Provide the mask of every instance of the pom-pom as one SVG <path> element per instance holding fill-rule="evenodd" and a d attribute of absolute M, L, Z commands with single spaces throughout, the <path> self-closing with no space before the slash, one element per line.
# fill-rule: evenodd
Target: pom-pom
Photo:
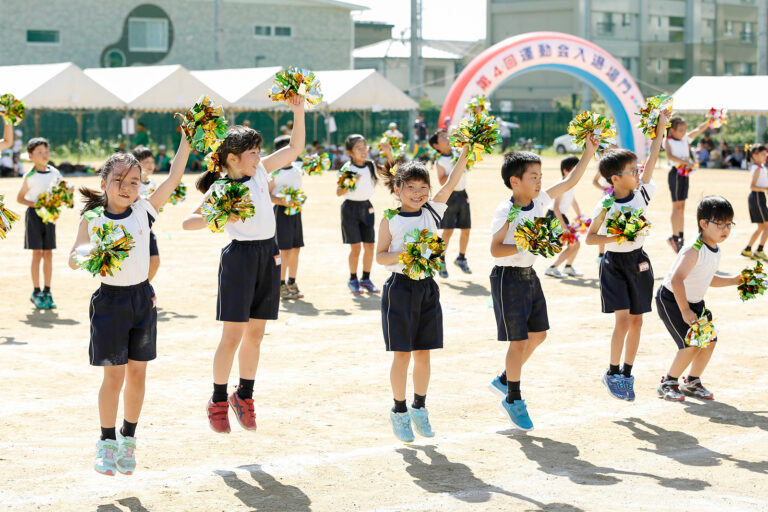
<path fill-rule="evenodd" d="M 611 216 L 606 219 L 606 227 L 607 235 L 616 237 L 616 242 L 620 244 L 627 241 L 630 242 L 636 241 L 637 237 L 647 235 L 651 225 L 649 221 L 644 217 L 642 208 L 633 210 L 624 206 L 620 211 L 617 211 Z"/>
<path fill-rule="evenodd" d="M 721 109 L 711 108 L 707 114 L 708 126 L 711 129 L 719 129 L 724 125 L 728 124 L 728 118 L 727 109 Z"/>
<path fill-rule="evenodd" d="M 690 175 L 699 165 L 694 162 L 688 161 L 684 164 L 679 164 L 674 166 L 678 174 L 678 175 L 686 177 Z"/>
<path fill-rule="evenodd" d="M 664 94 L 659 95 L 647 98 L 645 107 L 641 108 L 640 112 L 636 114 L 640 116 L 640 122 L 637 126 L 646 137 L 650 139 L 655 139 L 660 115 L 662 111 L 666 109 L 671 111 L 673 102 L 671 97 Z M 665 129 L 670 127 L 672 123 L 666 122 Z"/>
<path fill-rule="evenodd" d="M 514 236 L 518 250 L 525 251 L 545 257 L 551 257 L 560 252 L 562 248 L 560 237 L 564 233 L 560 222 L 556 217 L 537 217 L 533 219 L 523 219 L 517 227 Z"/>
<path fill-rule="evenodd" d="M 123 225 L 114 225 L 113 221 L 109 221 L 100 226 L 94 226 L 90 235 L 90 244 L 76 248 L 74 259 L 79 266 L 95 276 L 99 274 L 103 277 L 107 275 L 113 276 L 115 272 L 119 271 L 122 263 L 127 257 L 135 242 L 129 232 L 126 231 Z M 86 218 L 99 216 L 103 215 L 103 207 L 88 212 L 84 215 Z"/>
<path fill-rule="evenodd" d="M 478 115 L 482 113 L 489 113 L 491 108 L 491 103 L 489 99 L 483 94 L 477 94 L 471 99 L 467 103 L 465 107 L 467 114 Z"/>
<path fill-rule="evenodd" d="M 754 298 L 758 295 L 763 295 L 768 285 L 768 277 L 763 269 L 762 263 L 758 261 L 753 269 L 747 268 L 741 272 L 742 282 L 738 287 L 739 296 L 742 301 L 745 301 Z"/>
<path fill-rule="evenodd" d="M 691 325 L 686 335 L 685 340 L 686 346 L 702 348 L 706 348 L 709 344 L 717 339 L 717 331 L 712 323 L 709 319 L 712 314 L 705 308 L 698 320 Z"/>
<path fill-rule="evenodd" d="M 572 222 L 571 226 L 575 232 L 582 234 L 586 234 L 589 229 L 591 225 L 592 219 L 587 218 L 583 215 L 578 215 L 574 221 Z"/>
<path fill-rule="evenodd" d="M 38 196 L 35 206 L 36 212 L 44 223 L 55 223 L 58 219 L 62 207 L 74 208 L 74 187 L 69 185 L 63 179 L 60 182 Z"/>
<path fill-rule="evenodd" d="M 305 155 L 302 159 L 302 168 L 309 176 L 318 175 L 323 175 L 324 172 L 330 169 L 331 165 L 331 161 L 329 156 L 326 152 L 321 154 L 317 154 Z"/>
<path fill-rule="evenodd" d="M 284 199 L 289 204 L 285 208 L 284 212 L 288 215 L 294 215 L 302 210 L 303 205 L 306 201 L 307 197 L 303 190 L 288 186 L 284 186 L 280 192 L 276 194 L 276 197 Z"/>
<path fill-rule="evenodd" d="M 320 90 L 320 84 L 316 79 L 315 74 L 309 70 L 290 67 L 288 69 L 280 71 L 275 75 L 274 84 L 268 92 L 268 96 L 275 102 L 287 101 L 296 95 L 302 96 L 308 105 L 317 105 L 322 102 L 322 94 Z"/>
<path fill-rule="evenodd" d="M 232 217 L 242 221 L 255 215 L 255 207 L 252 201 L 250 189 L 245 184 L 225 179 L 214 182 L 211 188 L 211 193 L 202 206 L 201 212 L 212 232 L 223 232 L 226 225 Z"/>
<path fill-rule="evenodd" d="M 402 138 L 397 136 L 388 136 L 385 132 L 378 144 L 379 151 L 382 152 L 382 144 L 387 143 L 390 145 L 393 159 L 398 160 L 407 151 L 407 147 L 405 143 L 403 143 Z"/>
<path fill-rule="evenodd" d="M 221 106 L 215 106 L 207 95 L 203 95 L 198 100 L 185 114 L 176 113 L 182 118 L 181 126 L 187 140 L 192 148 L 200 152 L 212 150 L 215 143 L 225 138 L 227 130 L 227 122 L 223 115 L 223 110 Z"/>
<path fill-rule="evenodd" d="M 0 96 L 0 113 L 5 119 L 6 124 L 14 125 L 14 126 L 19 124 L 24 120 L 26 107 L 24 102 L 17 99 L 11 94 L 7 93 Z"/>
<path fill-rule="evenodd" d="M 404 240 L 403 252 L 399 255 L 398 260 L 403 267 L 403 273 L 412 279 L 418 280 L 433 276 L 439 270 L 441 263 L 441 257 L 445 250 L 445 242 L 436 234 L 426 229 L 422 230 L 415 229 L 406 234 Z"/>
<path fill-rule="evenodd" d="M 595 135 L 599 141 L 597 153 L 601 152 L 616 144 L 616 131 L 613 125 L 613 121 L 606 116 L 588 111 L 584 111 L 573 119 L 569 124 L 567 131 L 569 135 L 573 136 L 573 141 L 575 145 L 585 147 L 587 136 L 591 133 Z"/>
<path fill-rule="evenodd" d="M 183 202 L 186 198 L 187 188 L 184 183 L 180 182 L 176 187 L 173 192 L 169 197 L 167 203 L 175 205 L 180 202 Z"/>
<path fill-rule="evenodd" d="M 346 162 L 338 172 L 337 184 L 341 189 L 350 191 L 355 190 L 358 175 L 355 171 L 351 170 L 350 162 Z"/>
<path fill-rule="evenodd" d="M 482 113 L 478 115 L 471 115 L 461 120 L 458 127 L 451 132 L 449 139 L 451 146 L 460 150 L 465 146 L 470 146 L 470 151 L 468 158 L 468 162 L 475 163 L 482 161 L 482 154 L 491 154 L 495 145 L 501 143 L 501 138 L 497 122 L 494 117 Z"/>
<path fill-rule="evenodd" d="M 0 194 L 0 239 L 5 239 L 7 234 L 11 230 L 12 224 L 20 219 L 19 216 L 12 211 L 6 208 L 3 202 L 4 196 Z"/>

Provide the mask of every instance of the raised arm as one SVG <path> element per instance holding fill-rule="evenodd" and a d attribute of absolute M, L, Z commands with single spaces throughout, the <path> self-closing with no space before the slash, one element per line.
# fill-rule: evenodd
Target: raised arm
<path fill-rule="evenodd" d="M 665 109 L 660 114 L 658 124 L 656 130 L 656 136 L 653 140 L 645 166 L 642 179 L 644 183 L 648 183 L 651 181 L 664 135 L 666 123 L 671 113 Z"/>
<path fill-rule="evenodd" d="M 443 203 L 447 202 L 448 199 L 464 173 L 466 170 L 466 166 L 469 149 L 469 145 L 463 146 L 463 148 L 459 158 L 451 172 L 447 181 L 433 197 L 433 201 Z"/>
<path fill-rule="evenodd" d="M 160 208 L 167 203 L 168 199 L 182 179 L 185 170 L 189 155 L 190 147 L 186 137 L 181 137 L 181 139 L 170 168 L 169 175 L 157 188 L 148 199 L 157 212 Z"/>
<path fill-rule="evenodd" d="M 3 133 L 3 137 L 0 141 L 0 150 L 4 150 L 12 147 L 14 140 L 14 135 L 13 126 L 9 123 L 5 123 L 5 117 L 0 113 L 0 123 L 3 123 L 4 127 Z"/>
<path fill-rule="evenodd" d="M 70 251 L 68 258 L 68 263 L 69 267 L 76 270 L 80 267 L 75 261 L 74 256 L 75 258 L 76 248 L 89 243 L 90 237 L 88 231 L 88 222 L 85 218 L 81 218 L 76 239 Z"/>
<path fill-rule="evenodd" d="M 708 125 L 708 120 L 705 120 L 693 130 L 692 131 L 687 133 L 686 135 L 689 140 L 694 138 L 705 131 L 707 129 Z"/>
<path fill-rule="evenodd" d="M 295 161 L 305 148 L 305 121 L 304 98 L 300 96 L 296 95 L 286 102 L 293 112 L 294 120 L 294 124 L 289 145 L 278 150 L 263 159 L 262 162 L 268 174 L 284 167 Z"/>
<path fill-rule="evenodd" d="M 565 179 L 559 181 L 547 189 L 546 192 L 551 198 L 556 198 L 574 187 L 582 177 L 590 161 L 593 157 L 597 149 L 599 142 L 597 137 L 593 134 L 589 134 L 586 139 L 585 146 L 585 150 L 576 166 Z"/>

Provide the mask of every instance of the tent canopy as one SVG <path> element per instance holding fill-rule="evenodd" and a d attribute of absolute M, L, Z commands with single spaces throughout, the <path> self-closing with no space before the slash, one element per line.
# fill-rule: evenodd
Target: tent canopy
<path fill-rule="evenodd" d="M 278 67 L 263 67 L 258 68 L 224 69 L 220 70 L 190 71 L 191 75 L 204 84 L 209 90 L 214 91 L 214 95 L 222 98 L 222 106 L 236 110 L 255 110 L 263 107 L 265 103 L 271 104 L 267 97 L 267 90 L 272 86 L 272 78 L 282 68 Z"/>
<path fill-rule="evenodd" d="M 124 104 L 117 96 L 84 74 L 80 68 L 71 62 L 51 64 L 7 66 L 0 67 L 0 91 L 4 93 L 9 92 L 26 103 L 27 108 L 64 109 L 104 109 L 123 108 Z"/>
<path fill-rule="evenodd" d="M 768 97 L 764 91 L 768 91 L 768 76 L 693 76 L 673 94 L 675 111 L 687 113 L 706 113 L 712 108 L 727 108 L 729 113 L 736 113 L 748 115 L 763 115 L 768 113 Z"/>
<path fill-rule="evenodd" d="M 327 71 L 316 72 L 316 74 L 321 83 L 321 87 L 324 97 L 320 107 L 333 111 L 364 110 L 418 110 L 419 104 L 408 96 L 395 85 L 373 69 L 361 69 L 359 70 Z"/>

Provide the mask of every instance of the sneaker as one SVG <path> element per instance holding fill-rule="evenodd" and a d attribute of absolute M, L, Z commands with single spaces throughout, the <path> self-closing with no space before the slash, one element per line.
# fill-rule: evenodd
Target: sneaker
<path fill-rule="evenodd" d="M 45 308 L 48 309 L 54 309 L 57 307 L 55 303 L 52 298 L 52 296 L 50 292 L 45 292 L 44 290 L 43 294 L 43 298 L 45 302 Z"/>
<path fill-rule="evenodd" d="M 558 268 L 554 266 L 549 266 L 545 272 L 545 275 L 557 278 L 564 278 L 565 276 L 566 275 L 562 274 Z"/>
<path fill-rule="evenodd" d="M 678 380 L 669 380 L 662 376 L 659 386 L 657 388 L 657 392 L 662 399 L 669 401 L 684 401 L 685 397 L 679 388 Z"/>
<path fill-rule="evenodd" d="M 411 426 L 411 417 L 408 412 L 400 413 L 396 413 L 391 410 L 390 413 L 390 421 L 392 425 L 395 436 L 402 442 L 406 444 L 411 444 L 414 440 L 414 435 Z"/>
<path fill-rule="evenodd" d="M 533 424 L 528 414 L 525 400 L 516 400 L 510 404 L 505 398 L 501 400 L 500 407 L 502 411 L 508 415 L 513 424 L 518 428 L 524 431 L 529 431 L 533 429 Z"/>
<path fill-rule="evenodd" d="M 582 277 L 583 275 L 584 274 L 577 270 L 572 266 L 570 265 L 566 265 L 564 269 L 564 271 L 565 275 L 573 277 Z"/>
<path fill-rule="evenodd" d="M 500 376 L 496 376 L 489 385 L 489 389 L 496 394 L 502 397 L 506 397 L 508 390 L 507 385 L 502 383 Z"/>
<path fill-rule="evenodd" d="M 768 261 L 768 255 L 763 251 L 758 251 L 753 254 L 753 258 L 755 259 L 759 259 L 764 261 Z"/>
<path fill-rule="evenodd" d="M 750 250 L 745 249 L 741 251 L 741 255 L 752 259 L 757 259 L 756 257 L 751 250 Z"/>
<path fill-rule="evenodd" d="M 688 380 L 688 378 L 683 378 L 683 383 L 681 387 L 683 394 L 696 398 L 707 400 L 712 400 L 714 397 L 713 393 L 704 388 L 699 378 Z"/>
<path fill-rule="evenodd" d="M 281 284 L 280 287 L 280 298 L 283 300 L 291 300 L 296 299 L 299 297 L 297 295 L 293 293 L 287 284 Z"/>
<path fill-rule="evenodd" d="M 626 394 L 626 401 L 635 401 L 635 393 L 633 387 L 635 379 L 633 375 L 629 377 L 624 377 L 624 382 Z"/>
<path fill-rule="evenodd" d="M 46 309 L 47 304 L 44 298 L 43 292 L 33 292 L 29 300 L 34 304 L 37 309 Z"/>
<path fill-rule="evenodd" d="M 136 464 L 135 455 L 136 441 L 135 437 L 123 437 L 118 429 L 117 435 L 118 447 L 116 461 L 116 467 L 119 472 L 125 475 L 132 475 L 135 470 Z"/>
<path fill-rule="evenodd" d="M 444 279 L 449 277 L 446 266 L 444 261 L 441 261 L 438 272 L 439 277 L 444 278 Z"/>
<path fill-rule="evenodd" d="M 465 274 L 472 274 L 472 272 L 468 265 L 467 259 L 466 258 L 462 259 L 457 258 L 454 260 L 454 264 L 460 268 Z"/>
<path fill-rule="evenodd" d="M 114 476 L 117 470 L 115 460 L 118 448 L 117 440 L 103 440 L 100 439 L 97 444 L 97 453 L 94 465 L 94 469 L 99 473 L 105 475 Z"/>
<path fill-rule="evenodd" d="M 293 284 L 287 284 L 288 290 L 295 295 L 297 299 L 299 299 L 304 298 L 304 294 L 301 293 L 295 281 L 294 282 Z"/>
<path fill-rule="evenodd" d="M 602 376 L 601 381 L 606 387 L 609 393 L 615 398 L 622 400 L 628 399 L 625 389 L 625 380 L 622 374 L 611 375 L 606 372 Z"/>
<path fill-rule="evenodd" d="M 680 249 L 680 245 L 679 244 L 678 239 L 677 239 L 673 237 L 668 237 L 667 242 L 673 250 L 677 253 L 678 253 Z"/>
<path fill-rule="evenodd" d="M 231 430 L 228 418 L 228 411 L 229 407 L 228 402 L 213 402 L 210 398 L 207 407 L 207 412 L 210 426 L 213 431 L 217 433 L 230 433 Z"/>
<path fill-rule="evenodd" d="M 365 290 L 370 293 L 379 293 L 380 291 L 373 282 L 369 279 L 362 279 L 359 283 L 360 288 L 364 289 Z"/>
<path fill-rule="evenodd" d="M 243 429 L 248 430 L 257 430 L 254 403 L 253 399 L 241 399 L 235 390 L 229 397 L 228 403 L 232 408 L 238 422 Z"/>
<path fill-rule="evenodd" d="M 360 282 L 356 279 L 350 279 L 348 282 L 348 286 L 352 294 L 358 295 L 362 293 L 361 289 L 360 288 Z"/>
<path fill-rule="evenodd" d="M 409 407 L 408 409 L 413 426 L 418 434 L 423 437 L 435 437 L 428 417 L 428 412 L 426 408 L 413 408 Z"/>

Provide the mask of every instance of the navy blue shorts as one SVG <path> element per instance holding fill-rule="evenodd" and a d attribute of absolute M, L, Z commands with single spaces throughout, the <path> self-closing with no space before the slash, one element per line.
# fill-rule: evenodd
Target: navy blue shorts
<path fill-rule="evenodd" d="M 676 301 L 673 293 L 664 286 L 660 286 L 655 296 L 657 311 L 662 321 L 678 347 L 680 349 L 686 348 L 685 338 L 690 326 L 684 321 Z M 705 303 L 703 300 L 696 303 L 688 303 L 692 311 L 699 317 L 705 308 Z M 708 315 L 709 320 L 712 321 L 711 311 Z"/>
<path fill-rule="evenodd" d="M 150 256 L 159 256 L 159 251 L 156 237 L 153 231 L 150 230 L 150 237 L 149 244 Z"/>
<path fill-rule="evenodd" d="M 497 340 L 502 341 L 523 341 L 528 339 L 530 332 L 543 332 L 549 329 L 546 301 L 541 286 L 540 281 L 532 267 L 495 266 L 490 274 L 491 290 L 495 315 L 497 323 Z"/>
<path fill-rule="evenodd" d="M 235 240 L 222 249 L 219 268 L 217 312 L 216 319 L 220 321 L 237 322 L 247 322 L 251 319 L 277 320 L 279 307 L 280 271 L 280 253 L 274 237 L 266 240 L 241 241 Z"/>
<path fill-rule="evenodd" d="M 25 249 L 38 250 L 52 250 L 56 248 L 56 244 L 55 223 L 44 223 L 37 214 L 34 208 L 28 207 L 25 216 L 25 240 L 24 245 Z"/>
<path fill-rule="evenodd" d="M 285 207 L 276 205 L 274 208 L 276 223 L 276 235 L 278 246 L 280 250 L 287 250 L 304 247 L 301 211 L 293 215 L 287 215 L 285 212 Z"/>
<path fill-rule="evenodd" d="M 679 175 L 675 167 L 670 169 L 668 176 L 668 183 L 671 195 L 671 199 L 673 202 L 686 200 L 688 198 L 689 188 L 689 177 Z"/>
<path fill-rule="evenodd" d="M 629 310 L 630 314 L 637 315 L 650 312 L 653 294 L 654 278 L 652 266 L 646 253 L 641 248 L 625 253 L 607 251 L 602 259 L 599 272 L 602 313 L 612 313 L 619 310 Z"/>
<path fill-rule="evenodd" d="M 375 233 L 374 224 L 375 220 L 373 207 L 370 201 L 361 201 L 345 200 L 341 206 L 342 239 L 344 244 L 369 243 L 375 243 Z"/>
<path fill-rule="evenodd" d="M 90 343 L 89 348 L 90 364 L 94 366 L 110 366 L 127 364 L 128 360 L 139 361 L 149 361 L 156 358 L 157 321 L 157 312 L 154 302 L 155 292 L 147 280 L 139 284 L 130 286 L 115 286 L 104 284 L 92 295 L 89 309 L 90 323 Z"/>
<path fill-rule="evenodd" d="M 765 192 L 761 192 L 751 191 L 748 197 L 748 205 L 751 223 L 761 223 L 768 222 L 768 208 L 766 205 L 766 196 Z"/>
<path fill-rule="evenodd" d="M 555 214 L 553 210 L 548 210 L 546 214 L 546 216 L 552 218 L 556 218 Z M 561 214 L 562 218 L 566 225 L 570 225 L 570 222 L 568 218 L 565 214 Z"/>
<path fill-rule="evenodd" d="M 432 277 L 414 281 L 403 274 L 393 273 L 386 281 L 382 292 L 381 305 L 383 334 L 387 351 L 411 352 L 417 350 L 429 350 L 443 348 L 443 331 L 442 312 L 438 285 Z"/>
<path fill-rule="evenodd" d="M 471 229 L 471 219 L 469 199 L 465 190 L 461 191 L 454 191 L 449 197 L 447 201 L 447 208 L 443 216 L 440 227 L 443 229 Z"/>

